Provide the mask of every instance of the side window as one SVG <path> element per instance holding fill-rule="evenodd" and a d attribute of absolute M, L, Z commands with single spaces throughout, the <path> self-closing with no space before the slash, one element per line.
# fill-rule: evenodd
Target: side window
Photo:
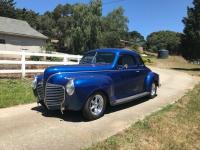
<path fill-rule="evenodd" d="M 85 54 L 81 60 L 80 62 L 81 64 L 85 64 L 92 63 L 94 57 L 96 53 L 97 52 L 92 52 Z"/>
<path fill-rule="evenodd" d="M 144 63 L 141 57 L 139 56 L 137 57 L 139 65 L 142 66 L 144 65 Z"/>
<path fill-rule="evenodd" d="M 137 64 L 135 58 L 133 56 L 129 55 L 121 55 L 118 61 L 118 65 L 122 65 L 123 66 L 128 65 L 129 66 L 133 66 Z"/>

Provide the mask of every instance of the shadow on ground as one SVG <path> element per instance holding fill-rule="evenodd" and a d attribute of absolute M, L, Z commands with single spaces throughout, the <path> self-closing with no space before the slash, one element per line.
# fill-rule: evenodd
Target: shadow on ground
<path fill-rule="evenodd" d="M 200 71 L 200 68 L 170 68 L 172 69 L 180 71 Z"/>
<path fill-rule="evenodd" d="M 62 115 L 60 111 L 50 111 L 48 110 L 42 106 L 36 106 L 38 107 L 34 107 L 30 110 L 36 111 L 40 113 L 44 116 L 47 117 L 60 118 L 61 120 L 61 121 L 78 122 L 86 122 L 88 121 L 84 119 L 80 111 L 67 111 L 63 114 Z M 138 99 L 128 103 L 119 105 L 117 106 L 113 106 L 115 107 L 108 106 L 106 111 L 105 114 L 106 116 L 106 114 L 115 113 L 117 111 L 118 111 L 129 108 L 147 101 L 148 100 L 150 100 L 147 98 L 140 98 L 142 99 Z"/>

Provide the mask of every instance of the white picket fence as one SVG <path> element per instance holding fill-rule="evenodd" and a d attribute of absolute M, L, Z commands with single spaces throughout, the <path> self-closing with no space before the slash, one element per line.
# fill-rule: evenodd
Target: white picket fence
<path fill-rule="evenodd" d="M 14 73 L 12 74 L 21 73 L 22 77 L 26 77 L 26 73 L 38 73 L 43 72 L 45 68 L 43 69 L 26 69 L 26 65 L 65 65 L 78 64 L 82 56 L 78 55 L 74 55 L 61 53 L 54 54 L 44 53 L 36 53 L 28 52 L 21 50 L 23 51 L 18 52 L 14 51 L 0 51 L 0 64 L 7 65 L 21 65 L 21 69 L 15 70 L 17 69 L 0 69 L 0 74 L 9 74 Z M 62 58 L 64 60 L 59 62 L 53 61 L 28 61 L 27 62 L 26 57 L 35 56 L 50 57 Z M 1 57 L 2 55 L 6 55 L 6 56 L 15 58 L 15 57 L 20 58 L 22 59 L 18 61 L 14 60 L 2 60 L 3 57 Z"/>

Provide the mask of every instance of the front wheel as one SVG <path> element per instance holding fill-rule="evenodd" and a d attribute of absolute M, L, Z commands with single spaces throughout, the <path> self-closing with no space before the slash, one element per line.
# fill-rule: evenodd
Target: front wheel
<path fill-rule="evenodd" d="M 151 98 L 153 98 L 157 96 L 157 86 L 154 81 L 151 86 L 150 97 Z"/>
<path fill-rule="evenodd" d="M 98 92 L 94 94 L 89 97 L 83 108 L 82 113 L 83 111 L 83 116 L 88 120 L 94 120 L 99 118 L 103 116 L 105 111 L 106 105 L 106 97 L 103 93 L 99 92 Z"/>

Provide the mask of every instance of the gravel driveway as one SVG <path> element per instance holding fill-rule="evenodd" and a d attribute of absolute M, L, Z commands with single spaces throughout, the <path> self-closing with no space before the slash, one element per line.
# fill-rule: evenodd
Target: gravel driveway
<path fill-rule="evenodd" d="M 36 103 L 8 108 L 4 109 L 0 109 L 0 150 L 30 150 L 43 149 L 54 150 L 63 149 L 70 150 L 83 148 L 117 133 L 118 132 L 126 128 L 139 119 L 141 119 L 153 112 L 166 105 L 174 102 L 184 95 L 189 89 L 193 88 L 196 83 L 198 83 L 198 79 L 185 73 L 171 70 L 151 68 L 160 75 L 162 87 L 158 89 L 158 96 L 152 100 L 142 99 L 126 104 L 110 108 L 109 108 L 104 117 L 91 122 L 85 122 L 79 112 L 68 112 L 64 115 L 61 115 L 60 112 L 46 112 L 42 107 L 38 107 Z"/>

